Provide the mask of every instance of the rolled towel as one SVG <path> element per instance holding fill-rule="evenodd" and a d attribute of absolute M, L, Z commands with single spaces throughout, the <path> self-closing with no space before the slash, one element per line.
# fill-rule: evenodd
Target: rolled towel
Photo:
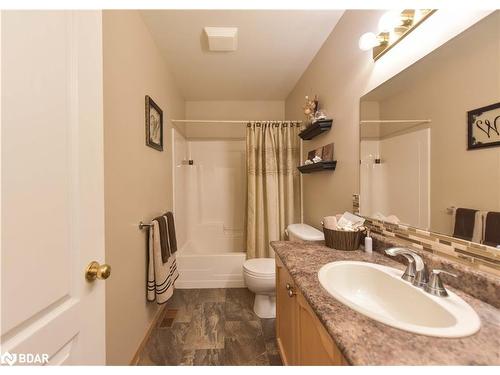
<path fill-rule="evenodd" d="M 395 215 L 390 215 L 386 217 L 385 220 L 386 221 L 390 223 L 397 224 L 401 223 L 400 222 L 399 218 Z"/>
<path fill-rule="evenodd" d="M 377 212 L 372 215 L 372 218 L 380 221 L 386 221 L 386 216 L 379 212 Z"/>
<path fill-rule="evenodd" d="M 337 220 L 336 216 L 328 216 L 323 218 L 323 225 L 326 229 L 335 230 L 337 229 Z"/>

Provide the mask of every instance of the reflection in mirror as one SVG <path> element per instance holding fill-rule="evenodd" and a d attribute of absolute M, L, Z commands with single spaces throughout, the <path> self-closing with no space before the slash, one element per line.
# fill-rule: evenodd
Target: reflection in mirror
<path fill-rule="evenodd" d="M 407 69 L 361 98 L 360 109 L 360 211 L 362 215 L 385 221 L 404 224 L 495 247 L 500 245 L 500 111 L 496 105 L 500 100 L 500 11 L 495 11 Z M 479 142 L 479 147 L 470 147 L 471 142 Z M 486 120 L 490 124 L 485 128 Z"/>

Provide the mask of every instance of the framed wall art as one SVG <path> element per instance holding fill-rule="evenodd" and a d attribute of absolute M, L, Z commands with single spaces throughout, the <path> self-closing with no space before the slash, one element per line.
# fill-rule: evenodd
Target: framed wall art
<path fill-rule="evenodd" d="M 146 145 L 155 149 L 159 151 L 163 151 L 163 112 L 159 106 L 146 94 L 145 101 L 145 123 L 146 141 Z"/>
<path fill-rule="evenodd" d="M 467 112 L 468 126 L 468 150 L 490 147 L 500 146 L 500 103 L 496 103 L 491 105 L 483 107 Z"/>

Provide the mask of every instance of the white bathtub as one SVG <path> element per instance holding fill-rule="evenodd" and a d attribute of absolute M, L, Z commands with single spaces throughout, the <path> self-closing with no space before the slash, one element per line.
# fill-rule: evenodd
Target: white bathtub
<path fill-rule="evenodd" d="M 245 287 L 242 268 L 244 262 L 246 258 L 246 252 L 210 252 L 202 251 L 194 246 L 193 242 L 190 241 L 181 249 L 177 253 L 177 263 L 180 275 L 175 285 L 178 289 L 207 288 L 234 288 Z"/>
<path fill-rule="evenodd" d="M 174 208 L 178 243 L 180 247 L 177 253 L 177 263 L 180 276 L 175 287 L 184 289 L 195 288 L 221 288 L 244 287 L 244 281 L 242 267 L 246 257 L 244 236 L 246 191 L 246 160 L 245 156 L 246 144 L 244 140 L 188 140 L 176 130 L 172 128 L 172 156 L 175 163 L 174 174 Z M 195 160 L 192 165 L 186 163 L 187 160 Z"/>

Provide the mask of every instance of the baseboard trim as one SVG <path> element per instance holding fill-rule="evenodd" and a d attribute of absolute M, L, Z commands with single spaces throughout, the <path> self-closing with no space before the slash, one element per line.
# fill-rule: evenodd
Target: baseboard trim
<path fill-rule="evenodd" d="M 217 288 L 242 288 L 246 287 L 245 283 L 243 279 L 239 280 L 188 280 L 184 281 L 180 279 L 176 281 L 175 288 L 178 289 L 194 289 Z"/>
<path fill-rule="evenodd" d="M 159 306 L 158 310 L 155 315 L 146 333 L 134 355 L 130 363 L 131 366 L 136 366 L 138 363 L 141 354 L 148 340 L 151 335 L 153 330 L 157 325 L 160 319 L 163 315 L 165 311 L 166 305 L 164 304 Z"/>

